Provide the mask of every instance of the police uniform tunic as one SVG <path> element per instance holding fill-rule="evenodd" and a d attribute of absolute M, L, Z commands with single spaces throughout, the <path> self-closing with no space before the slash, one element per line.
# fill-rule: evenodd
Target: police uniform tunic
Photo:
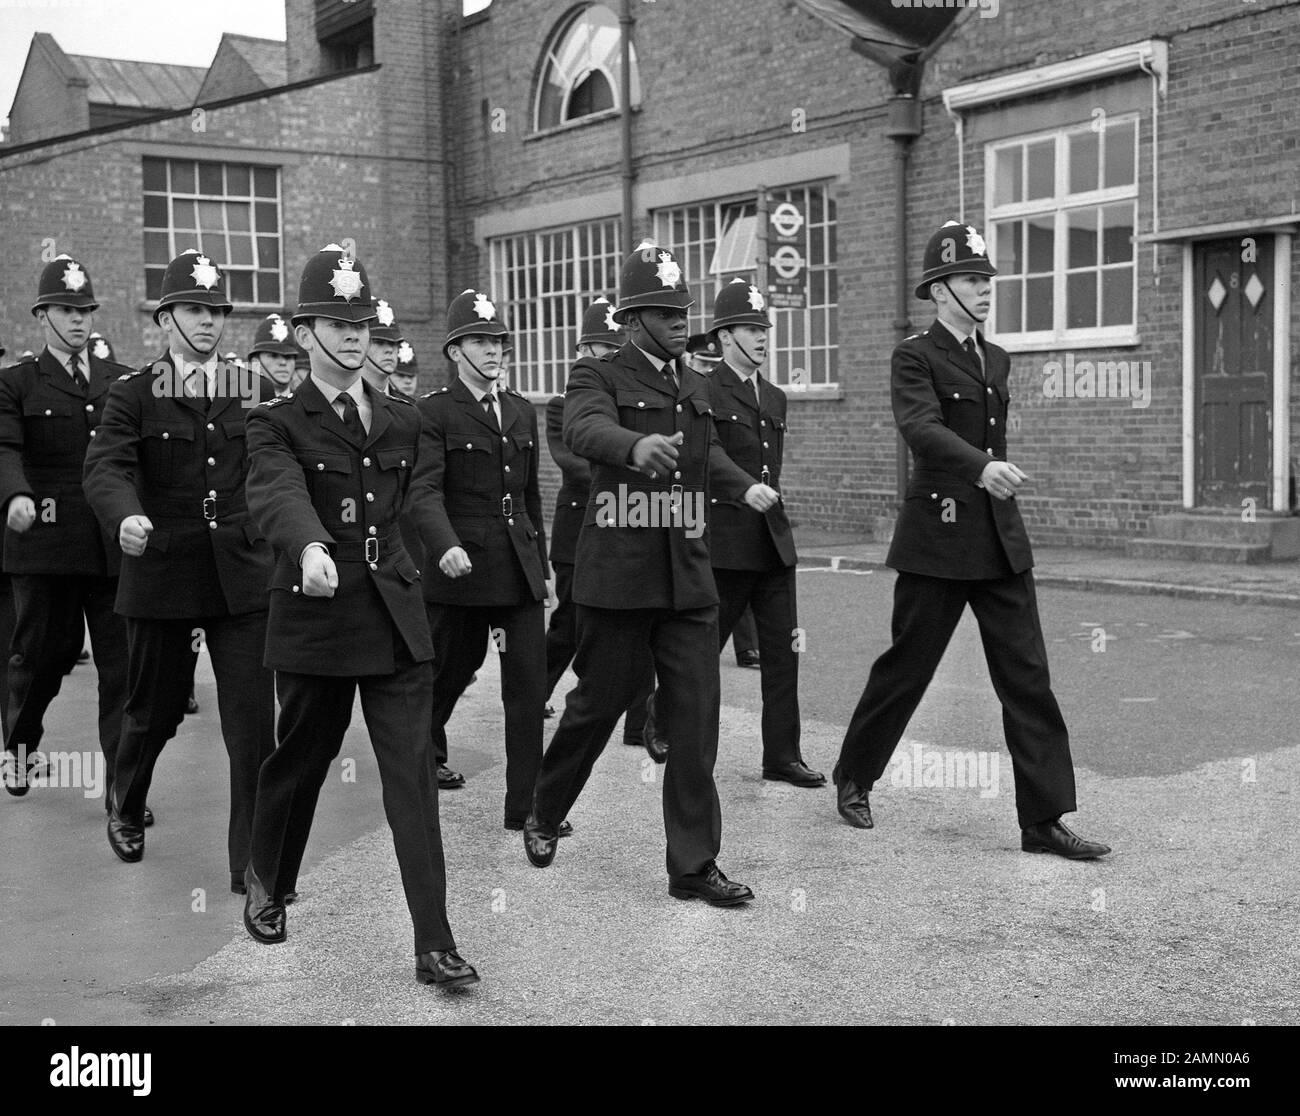
<path fill-rule="evenodd" d="M 1051 686 L 1032 576 L 1032 552 L 1015 499 L 997 500 L 976 484 L 990 459 L 1006 460 L 1009 357 L 1003 349 L 977 337 L 984 358 L 964 348 L 951 329 L 937 320 L 928 332 L 906 339 L 893 352 L 891 379 L 893 411 L 900 430 L 913 455 L 914 467 L 886 562 L 899 572 L 895 592 L 892 646 L 875 662 L 842 744 L 839 763 L 842 773 L 866 789 L 879 778 L 928 686 L 967 603 L 976 616 L 992 680 L 1003 708 L 1004 727 L 1015 770 L 1017 814 L 1023 828 L 1075 810 L 1075 785 L 1067 731 Z"/>
<path fill-rule="evenodd" d="M 715 502 L 710 527 L 712 567 L 720 598 L 719 621 L 720 648 L 724 644 L 747 607 L 751 606 L 758 633 L 762 697 L 763 766 L 772 767 L 801 761 L 798 692 L 797 616 L 795 578 L 796 554 L 790 524 L 782 502 L 762 514 L 740 500 Z M 786 394 L 754 373 L 753 381 L 761 393 L 723 361 L 707 380 L 719 440 L 732 461 L 754 479 L 779 490 L 787 422 Z"/>
<path fill-rule="evenodd" d="M 207 645 L 215 677 L 222 734 L 230 760 L 231 800 L 228 845 L 231 879 L 242 879 L 246 866 L 258 768 L 274 747 L 273 675 L 262 666 L 271 553 L 267 542 L 250 517 L 245 501 L 247 400 L 214 381 L 211 395 L 196 382 L 197 372 L 182 378 L 176 356 L 167 356 L 111 385 L 101 422 L 85 459 L 84 492 L 105 528 L 116 539 L 124 518 L 146 515 L 154 526 L 141 556 L 123 555 L 116 607 L 125 620 L 129 647 L 127 693 L 113 798 L 121 818 L 139 826 L 156 760 L 183 719 L 200 644 Z M 269 380 L 257 380 L 259 398 L 271 398 L 274 389 Z"/>
<path fill-rule="evenodd" d="M 500 655 L 506 755 L 505 825 L 520 827 L 528 814 L 542 753 L 542 714 L 546 696 L 544 608 L 547 570 L 545 533 L 537 472 L 539 438 L 535 408 L 511 390 L 497 393 L 501 424 L 459 378 L 452 386 L 424 396 L 417 405 L 424 419 L 422 449 L 430 458 L 434 530 L 423 590 L 435 649 L 431 763 L 446 763 L 448 750 L 445 727 L 462 693 L 486 656 L 489 638 Z M 451 579 L 437 567 L 442 555 L 457 545 L 465 550 L 473 569 L 468 575 Z"/>
<path fill-rule="evenodd" d="M 721 813 L 714 780 L 720 701 L 717 628 L 717 595 L 710 566 L 706 511 L 711 494 L 721 500 L 741 498 L 754 482 L 725 456 L 715 434 L 705 379 L 678 360 L 661 370 L 630 341 L 603 362 L 583 358 L 572 369 L 565 395 L 564 436 L 569 449 L 592 463 L 591 492 L 576 550 L 574 599 L 578 606 L 577 686 L 568 696 L 565 712 L 546 752 L 535 792 L 534 817 L 554 833 L 571 809 L 618 720 L 642 684 L 638 671 L 628 668 L 651 649 L 659 684 L 655 711 L 672 747 L 665 771 L 663 796 L 669 877 L 673 880 L 703 874 L 715 859 L 721 844 Z M 631 450 L 644 435 L 684 435 L 673 474 L 655 480 L 629 466 Z M 682 514 L 649 526 L 606 513 L 636 492 L 655 497 L 656 507 L 682 507 Z"/>
<path fill-rule="evenodd" d="M 83 621 L 90 634 L 98 680 L 98 736 L 110 784 L 119 740 L 126 687 L 126 632 L 122 619 L 113 612 L 121 554 L 116 541 L 106 537 L 81 488 L 85 456 L 100 423 L 111 384 L 131 369 L 94 356 L 88 348 L 78 355 L 85 386 L 76 382 L 63 362 L 47 347 L 38 357 L 0 371 L 0 509 L 6 509 L 14 496 L 29 496 L 35 505 L 35 522 L 22 534 L 5 527 L 4 571 L 12 577 L 15 611 L 12 645 L 4 645 L 9 666 L 5 747 L 11 752 L 36 750 L 43 735 L 43 716 L 83 647 Z"/>
<path fill-rule="evenodd" d="M 363 387 L 371 412 L 369 429 L 360 438 L 347 427 L 312 375 L 291 396 L 278 398 L 252 411 L 249 420 L 248 504 L 253 518 L 275 549 L 265 664 L 274 669 L 281 710 L 277 748 L 260 771 L 251 863 L 261 883 L 277 898 L 295 889 L 320 789 L 340 750 L 358 692 L 382 782 L 384 805 L 413 922 L 416 953 L 455 948 L 445 909 L 445 878 L 436 789 L 427 767 L 432 648 L 421 599 L 420 573 L 404 546 L 400 519 L 405 506 L 423 534 L 429 497 L 419 443 L 420 418 L 412 402 Z M 301 557 L 311 543 L 323 543 L 336 565 L 338 584 L 332 597 L 307 596 L 302 590 Z"/>

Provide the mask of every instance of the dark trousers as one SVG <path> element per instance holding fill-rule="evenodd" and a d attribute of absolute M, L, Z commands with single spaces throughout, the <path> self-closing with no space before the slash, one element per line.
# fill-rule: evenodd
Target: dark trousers
<path fill-rule="evenodd" d="M 440 830 L 436 780 L 431 780 L 427 759 L 432 673 L 429 662 L 413 663 L 403 645 L 398 651 L 396 672 L 385 676 L 327 677 L 275 672 L 280 708 L 277 749 L 263 764 L 259 775 L 251 862 L 260 881 L 274 897 L 295 889 L 320 790 L 340 750 L 358 689 L 365 721 L 378 764 L 385 813 L 392 834 L 404 891 L 413 923 L 415 953 L 456 948 L 447 918 L 445 868 Z"/>
<path fill-rule="evenodd" d="M 744 571 L 713 569 L 720 599 L 719 614 L 719 641 L 721 650 L 738 619 L 750 607 L 757 630 L 761 675 L 763 766 L 768 767 L 801 760 L 800 745 L 801 723 L 798 698 L 798 653 L 795 649 L 798 625 L 794 568 L 782 567 L 769 571 Z"/>
<path fill-rule="evenodd" d="M 60 690 L 64 676 L 73 668 L 83 645 L 85 627 L 89 629 L 98 681 L 98 738 L 110 787 L 121 730 L 127 682 L 127 642 L 124 621 L 112 611 L 118 585 L 115 577 L 69 576 L 16 574 L 12 576 L 14 619 L 9 664 L 6 748 L 13 753 L 25 749 L 28 755 L 40 746 L 45 712 Z"/>
<path fill-rule="evenodd" d="M 265 651 L 267 613 L 262 611 L 242 615 L 184 619 L 126 618 L 128 649 L 128 692 L 115 770 L 113 799 L 122 818 L 140 825 L 157 758 L 182 722 L 194 675 L 200 637 L 208 645 L 216 681 L 219 717 L 230 768 L 229 866 L 233 877 L 242 878 L 247 863 L 259 766 L 274 749 L 274 685 L 272 673 L 261 664 Z"/>
<path fill-rule="evenodd" d="M 536 786 L 533 813 L 541 823 L 557 828 L 576 801 L 620 717 L 644 682 L 643 672 L 628 666 L 642 661 L 649 646 L 660 685 L 655 699 L 657 720 L 672 743 L 664 773 L 663 805 L 667 845 L 667 870 L 671 880 L 702 873 L 716 857 L 721 843 L 721 813 L 713 773 L 717 752 L 720 698 L 716 606 L 693 610 L 608 610 L 579 605 L 577 609 L 578 647 L 575 666 L 579 684 L 568 694 L 565 712 L 545 754 Z"/>
<path fill-rule="evenodd" d="M 891 647 L 877 659 L 844 738 L 839 760 L 841 772 L 863 787 L 870 787 L 881 775 L 934 674 L 967 603 L 976 617 L 991 679 L 1002 706 L 1005 738 L 1013 762 L 1017 813 L 1022 827 L 1044 822 L 1076 809 L 1074 773 L 1065 723 L 1052 689 L 1031 572 L 1000 579 L 961 581 L 899 573 L 895 586 Z"/>
<path fill-rule="evenodd" d="M 759 645 L 754 615 L 747 606 L 737 620 L 731 631 L 731 636 L 734 654 L 738 660 L 742 654 L 759 649 Z"/>
<path fill-rule="evenodd" d="M 446 764 L 448 755 L 446 726 L 461 695 L 486 657 L 489 638 L 501 657 L 501 695 L 504 708 L 506 767 L 505 824 L 522 824 L 529 812 L 533 787 L 542 757 L 542 728 L 545 693 L 546 652 L 542 601 L 512 606 L 459 606 L 425 602 L 434 648 L 430 764 Z"/>
<path fill-rule="evenodd" d="M 576 607 L 572 599 L 574 563 L 554 563 L 557 604 L 551 615 L 546 635 L 547 700 L 551 696 L 559 680 L 575 657 L 577 647 L 576 626 Z M 623 735 L 625 743 L 640 745 L 646 719 L 646 702 L 655 687 L 652 665 L 647 654 L 644 682 L 626 712 Z"/>

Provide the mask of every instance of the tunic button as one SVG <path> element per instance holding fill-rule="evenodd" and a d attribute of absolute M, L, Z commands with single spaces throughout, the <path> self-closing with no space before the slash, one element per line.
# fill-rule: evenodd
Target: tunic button
<path fill-rule="evenodd" d="M 504 472 L 508 473 L 511 471 L 510 466 L 506 465 L 505 467 L 504 465 Z"/>
<path fill-rule="evenodd" d="M 992 394 L 992 391 L 991 386 L 990 388 L 986 388 L 986 393 L 988 394 Z"/>
<path fill-rule="evenodd" d="M 216 461 L 214 457 L 208 457 L 207 462 L 208 466 L 216 466 Z"/>
<path fill-rule="evenodd" d="M 766 424 L 765 420 L 760 420 L 760 427 L 764 427 L 767 425 Z"/>
<path fill-rule="evenodd" d="M 508 441 L 507 437 L 503 435 L 501 439 L 503 443 L 504 443 Z"/>
<path fill-rule="evenodd" d="M 683 409 L 681 404 L 677 404 L 676 407 L 676 411 L 680 413 Z"/>
<path fill-rule="evenodd" d="M 645 404 L 644 401 L 638 401 L 638 404 L 637 404 L 639 408 L 644 408 Z M 48 410 L 46 413 L 49 414 Z"/>
<path fill-rule="evenodd" d="M 931 495 L 931 499 L 937 499 L 937 492 L 932 492 Z"/>
<path fill-rule="evenodd" d="M 571 501 L 570 507 L 578 507 L 579 505 L 577 501 Z"/>
<path fill-rule="evenodd" d="M 737 421 L 738 419 L 738 415 L 733 414 L 731 417 L 733 421 Z"/>
<path fill-rule="evenodd" d="M 377 563 L 369 563 L 369 568 L 373 571 L 377 571 L 378 567 Z"/>
<path fill-rule="evenodd" d="M 674 471 L 674 479 L 681 480 L 681 471 Z"/>
<path fill-rule="evenodd" d="M 403 458 L 400 462 L 400 466 L 402 467 L 406 467 L 407 465 L 407 461 Z"/>
<path fill-rule="evenodd" d="M 996 418 L 990 418 L 989 421 L 990 425 L 996 425 Z"/>
<path fill-rule="evenodd" d="M 375 498 L 374 493 L 368 492 L 365 496 L 367 502 L 373 502 Z"/>
<path fill-rule="evenodd" d="M 960 398 L 960 393 L 956 392 L 953 393 L 953 398 Z"/>
<path fill-rule="evenodd" d="M 296 584 L 292 586 L 292 593 L 296 593 L 300 592 L 300 587 Z"/>
<path fill-rule="evenodd" d="M 169 439 L 169 432 L 164 431 L 161 436 L 163 440 Z M 49 414 L 48 410 L 46 413 Z"/>
<path fill-rule="evenodd" d="M 994 449 L 990 447 L 986 449 L 986 453 L 990 455 L 990 456 L 994 455 Z"/>
<path fill-rule="evenodd" d="M 473 449 L 472 443 L 467 443 L 466 445 L 466 449 L 469 450 Z"/>
<path fill-rule="evenodd" d="M 324 467 L 323 463 L 318 463 L 316 467 L 318 471 L 323 471 L 325 467 Z"/>
<path fill-rule="evenodd" d="M 363 466 L 368 467 L 371 465 L 371 459 L 368 457 L 363 457 Z"/>
<path fill-rule="evenodd" d="M 717 499 L 715 498 L 711 498 L 710 502 L 711 504 L 715 504 L 717 503 Z"/>
<path fill-rule="evenodd" d="M 763 442 L 763 448 L 765 449 L 769 448 L 769 443 L 767 442 Z"/>
<path fill-rule="evenodd" d="M 513 518 L 508 518 L 507 522 L 509 526 L 513 526 L 514 522 Z"/>
<path fill-rule="evenodd" d="M 206 424 L 206 428 L 209 432 L 216 430 L 213 423 Z"/>
<path fill-rule="evenodd" d="M 369 534 L 373 536 L 377 534 L 377 528 L 372 525 L 369 529 Z"/>
<path fill-rule="evenodd" d="M 210 521 L 209 525 L 210 529 L 215 530 L 218 525 L 216 521 Z"/>
<path fill-rule="evenodd" d="M 215 499 L 217 496 L 216 490 L 209 490 L 208 496 Z"/>
<path fill-rule="evenodd" d="M 93 412 L 94 408 L 94 404 L 87 404 L 85 408 L 86 412 Z"/>

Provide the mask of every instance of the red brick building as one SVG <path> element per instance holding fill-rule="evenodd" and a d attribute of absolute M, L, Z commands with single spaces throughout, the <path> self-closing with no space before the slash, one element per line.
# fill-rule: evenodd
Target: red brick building
<path fill-rule="evenodd" d="M 268 88 L 266 50 L 226 42 L 206 75 L 205 132 L 188 106 L 147 123 L 119 123 L 52 140 L 0 149 L 0 212 L 9 258 L 33 261 L 0 274 L 0 334 L 13 350 L 25 331 L 26 297 L 45 237 L 74 249 L 94 268 L 104 330 L 135 359 L 154 342 L 145 307 L 162 234 L 176 245 L 188 202 L 250 207 L 250 238 L 260 251 L 258 170 L 276 178 L 278 264 L 251 263 L 232 329 L 249 333 L 257 316 L 289 300 L 300 261 L 326 240 L 349 236 L 414 336 L 428 383 L 441 380 L 436 344 L 448 295 L 470 284 L 488 288 L 516 328 L 515 386 L 540 401 L 562 386 L 580 309 L 594 294 L 613 293 L 621 254 L 647 234 L 677 251 L 698 294 L 694 323 L 703 326 L 715 290 L 736 274 L 771 285 L 777 207 L 795 205 L 790 248 L 802 264 L 803 307 L 777 310 L 771 376 L 792 398 L 786 499 L 800 524 L 869 530 L 897 504 L 897 443 L 888 406 L 889 353 L 900 335 L 928 325 L 927 305 L 911 297 L 925 237 L 949 217 L 978 226 L 999 268 L 991 333 L 1013 357 L 1012 458 L 1034 477 L 1022 506 L 1037 540 L 1189 551 L 1252 558 L 1300 555 L 1293 494 L 1300 392 L 1293 369 L 1297 148 L 1290 122 L 1300 108 L 1300 2 L 990 0 L 930 8 L 885 0 L 715 0 L 693 4 L 500 0 L 465 18 L 459 0 L 288 0 L 284 84 Z M 222 195 L 185 194 L 185 163 L 223 165 Z M 626 134 L 621 43 L 630 29 L 632 59 Z M 233 195 L 230 166 L 248 166 L 253 193 Z M 622 213 L 630 194 L 630 246 Z M 223 246 L 245 233 L 225 226 Z"/>

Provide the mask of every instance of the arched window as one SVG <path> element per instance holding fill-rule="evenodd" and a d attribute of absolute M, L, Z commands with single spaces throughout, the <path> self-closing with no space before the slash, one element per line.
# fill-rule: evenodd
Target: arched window
<path fill-rule="evenodd" d="M 588 4 L 567 15 L 553 33 L 543 57 L 535 105 L 535 129 L 544 130 L 619 108 L 621 84 L 621 40 L 618 19 L 610 8 L 603 4 Z M 634 106 L 642 100 L 634 47 L 631 53 L 631 99 Z"/>

